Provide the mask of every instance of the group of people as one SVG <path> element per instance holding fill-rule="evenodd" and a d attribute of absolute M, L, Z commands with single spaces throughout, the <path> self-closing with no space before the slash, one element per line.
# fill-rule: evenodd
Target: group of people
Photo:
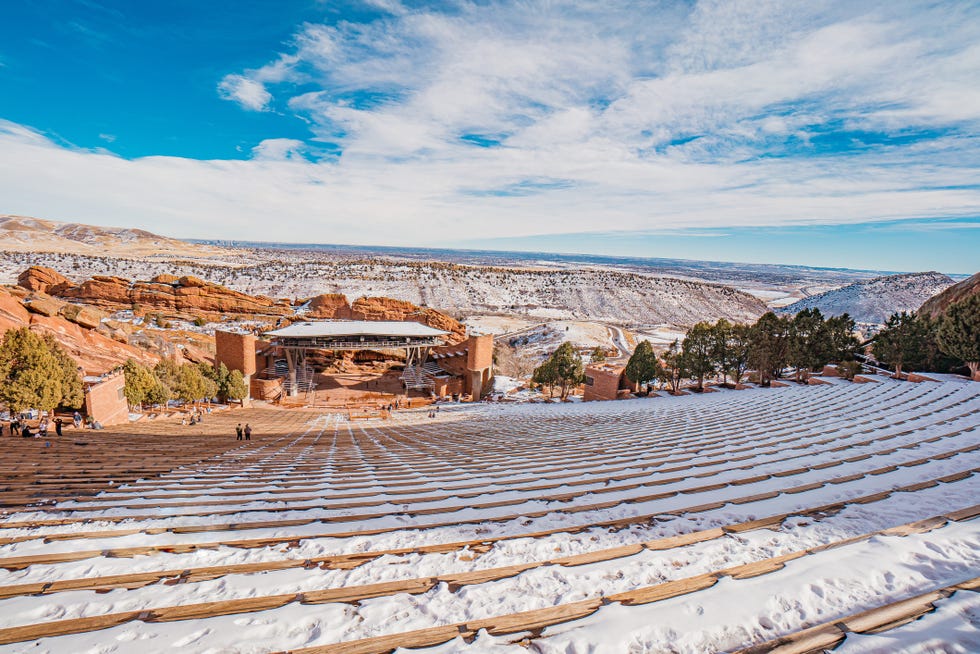
<path fill-rule="evenodd" d="M 196 409 L 190 414 L 189 423 L 191 425 L 195 425 L 203 422 L 204 412 Z M 188 417 L 184 415 L 181 419 L 181 425 L 188 425 Z M 206 413 L 210 413 L 211 411 L 210 407 L 207 407 Z"/>
<path fill-rule="evenodd" d="M 237 440 L 244 440 L 250 440 L 252 429 L 249 423 L 246 423 L 244 428 L 240 422 L 236 428 Z"/>
<path fill-rule="evenodd" d="M 428 412 L 428 418 L 433 419 L 431 418 L 435 418 L 440 411 L 440 407 L 437 406 L 435 409 L 430 409 Z"/>
<path fill-rule="evenodd" d="M 11 418 L 8 427 L 10 436 L 15 436 L 19 435 L 24 438 L 47 438 L 49 430 L 53 424 L 55 432 L 57 436 L 62 436 L 65 422 L 60 416 L 51 421 L 48 416 L 42 415 L 34 432 L 22 413 L 22 415 Z M 73 426 L 77 429 L 81 427 L 82 421 L 81 415 L 76 411 L 73 415 L 72 422 Z M 0 423 L 0 436 L 3 432 L 3 427 Z"/>

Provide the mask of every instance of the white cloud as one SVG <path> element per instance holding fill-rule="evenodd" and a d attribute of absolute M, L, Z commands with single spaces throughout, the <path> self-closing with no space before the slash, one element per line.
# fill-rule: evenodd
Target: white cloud
<path fill-rule="evenodd" d="M 305 142 L 296 139 L 281 138 L 277 139 L 265 139 L 252 149 L 252 155 L 254 159 L 279 161 L 300 159 L 305 161 L 303 154 L 307 149 Z"/>
<path fill-rule="evenodd" d="M 308 120 L 315 135 L 309 145 L 272 134 L 254 147 L 249 161 L 196 161 L 162 156 L 133 160 L 58 147 L 39 134 L 12 124 L 0 129 L 0 210 L 79 220 L 88 217 L 188 236 L 419 245 L 492 236 L 664 228 L 856 222 L 980 214 L 980 147 L 980 25 L 980 8 L 922 3 L 865 2 L 701 1 L 691 11 L 685 3 L 528 2 L 458 3 L 446 11 L 407 8 L 398 2 L 376 1 L 385 14 L 371 22 L 300 26 L 286 52 L 267 54 L 267 65 L 226 75 L 219 94 L 255 112 L 282 106 Z M 884 141 L 839 153 L 826 144 L 826 134 L 861 142 L 863 131 Z M 337 143 L 342 155 L 319 163 L 306 160 L 318 140 Z M 925 133 L 907 142 L 886 137 Z"/>
<path fill-rule="evenodd" d="M 224 77 L 218 86 L 219 93 L 223 98 L 237 102 L 244 108 L 254 111 L 265 111 L 272 99 L 272 95 L 259 80 L 236 74 L 229 74 Z"/>

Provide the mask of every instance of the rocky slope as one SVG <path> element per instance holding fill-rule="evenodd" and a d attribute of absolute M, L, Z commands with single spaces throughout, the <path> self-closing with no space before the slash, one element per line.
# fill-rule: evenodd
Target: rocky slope
<path fill-rule="evenodd" d="M 919 309 L 919 313 L 934 318 L 943 313 L 952 304 L 965 299 L 980 292 L 980 272 L 953 285 L 948 287 L 925 301 Z"/>
<path fill-rule="evenodd" d="M 176 257 L 212 257 L 230 254 L 228 249 L 192 243 L 157 235 L 140 229 L 103 227 L 72 223 L 65 223 L 23 216 L 0 215 L 0 243 L 3 250 L 25 252 L 54 252 L 98 255 L 110 251 L 116 256 L 171 258 Z"/>
<path fill-rule="evenodd" d="M 18 285 L 26 289 L 112 311 L 126 310 L 139 307 L 145 310 L 194 317 L 211 317 L 217 314 L 280 316 L 293 313 L 288 301 L 276 301 L 266 297 L 249 295 L 190 276 L 159 275 L 148 281 L 135 281 L 113 276 L 97 276 L 76 285 L 55 270 L 33 265 L 18 276 Z"/>
<path fill-rule="evenodd" d="M 764 302 L 754 296 L 723 285 L 651 275 L 601 269 L 549 270 L 459 265 L 436 262 L 271 260 L 254 265 L 240 266 L 184 262 L 155 262 L 67 255 L 21 255 L 10 253 L 0 256 L 0 274 L 13 277 L 31 263 L 44 263 L 72 276 L 78 283 L 89 276 L 151 276 L 163 273 L 196 276 L 237 291 L 272 297 L 306 298 L 323 294 L 341 294 L 351 298 L 383 296 L 441 310 L 457 317 L 494 314 L 523 316 L 537 320 L 583 320 L 605 322 L 631 327 L 665 324 L 683 327 L 702 321 L 724 317 L 734 321 L 752 321 L 767 310 Z"/>
<path fill-rule="evenodd" d="M 781 313 L 794 314 L 806 308 L 817 308 L 826 316 L 839 315 L 846 312 L 859 323 L 883 324 L 892 313 L 904 311 L 916 311 L 927 299 L 951 286 L 954 280 L 943 274 L 934 272 L 884 276 L 862 281 L 806 298 L 781 309 Z"/>
<path fill-rule="evenodd" d="M 101 316 L 91 310 L 81 307 L 70 307 L 52 298 L 26 292 L 16 294 L 0 287 L 0 334 L 11 328 L 29 327 L 41 333 L 49 333 L 75 359 L 86 374 L 101 374 L 120 366 L 130 357 L 151 366 L 160 358 L 142 348 L 127 344 L 127 333 L 119 331 L 113 333 L 112 325 L 102 325 Z M 91 312 L 87 317 L 77 318 L 81 312 Z"/>

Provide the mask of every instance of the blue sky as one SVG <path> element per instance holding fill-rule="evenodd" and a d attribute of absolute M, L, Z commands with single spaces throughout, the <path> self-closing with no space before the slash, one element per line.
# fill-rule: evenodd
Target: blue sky
<path fill-rule="evenodd" d="M 546 2 L 401 2 L 397 0 L 245 2 L 51 0 L 39 3 L 7 3 L 0 21 L 0 213 L 143 228 L 173 236 L 361 244 L 490 247 L 966 273 L 980 267 L 980 2 L 786 1 Z"/>

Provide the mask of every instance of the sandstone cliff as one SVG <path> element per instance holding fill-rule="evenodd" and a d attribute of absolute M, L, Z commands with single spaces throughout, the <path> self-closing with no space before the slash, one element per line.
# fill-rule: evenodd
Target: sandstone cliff
<path fill-rule="evenodd" d="M 123 364 L 127 359 L 131 358 L 151 366 L 158 360 L 157 356 L 145 350 L 115 340 L 95 329 L 87 328 L 60 315 L 61 307 L 53 312 L 37 310 L 42 306 L 50 310 L 51 304 L 44 303 L 51 299 L 32 295 L 21 299 L 4 289 L 0 289 L 0 333 L 13 328 L 28 327 L 41 333 L 49 333 L 78 363 L 85 374 L 102 374 Z M 32 304 L 34 311 L 27 310 Z"/>
<path fill-rule="evenodd" d="M 944 313 L 950 305 L 965 299 L 980 292 L 980 272 L 953 285 L 926 300 L 919 309 L 919 313 L 934 318 Z"/>
<path fill-rule="evenodd" d="M 455 319 L 437 310 L 418 306 L 410 302 L 384 297 L 373 297 L 359 298 L 351 305 L 344 294 L 323 294 L 310 299 L 306 306 L 304 317 L 308 319 L 346 319 L 376 321 L 412 321 L 450 332 L 448 339 L 452 344 L 466 339 L 466 328 Z"/>
<path fill-rule="evenodd" d="M 222 314 L 276 316 L 286 315 L 292 312 L 288 301 L 276 301 L 263 296 L 252 296 L 190 276 L 179 277 L 159 275 L 149 281 L 134 281 L 114 276 L 96 276 L 77 285 L 73 284 L 54 270 L 38 266 L 33 266 L 18 276 L 18 285 L 24 288 L 47 293 L 53 296 L 112 311 L 128 309 L 138 306 L 144 310 L 188 315 L 195 317 L 204 314 Z"/>

